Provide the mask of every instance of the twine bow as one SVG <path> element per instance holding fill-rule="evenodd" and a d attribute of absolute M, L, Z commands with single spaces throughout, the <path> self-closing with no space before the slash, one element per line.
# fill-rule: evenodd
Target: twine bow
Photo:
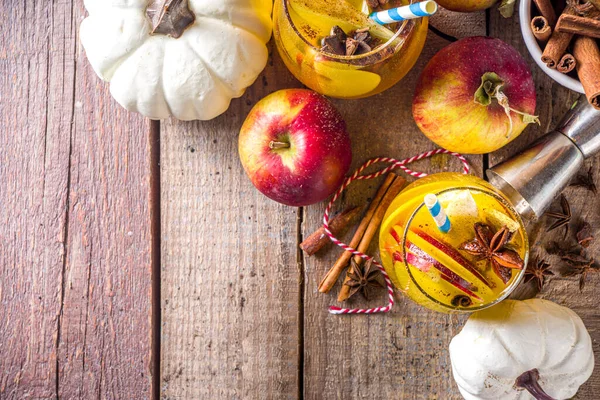
<path fill-rule="evenodd" d="M 326 233 L 333 243 L 345 250 L 366 260 L 372 260 L 373 264 L 377 266 L 383 275 L 388 293 L 389 301 L 387 305 L 373 308 L 363 309 L 356 308 L 352 309 L 333 306 L 329 306 L 329 312 L 333 314 L 362 314 L 385 313 L 390 311 L 395 303 L 393 287 L 388 275 L 382 265 L 371 257 L 346 244 L 335 237 L 330 230 L 329 225 L 330 212 L 334 204 L 344 190 L 355 180 L 366 180 L 376 178 L 392 170 L 399 168 L 409 175 L 419 178 L 429 175 L 422 172 L 414 171 L 406 167 L 406 165 L 438 154 L 449 154 L 458 158 L 461 162 L 463 166 L 463 173 L 468 174 L 470 170 L 469 164 L 465 157 L 458 153 L 449 151 L 444 149 L 438 149 L 425 152 L 410 158 L 399 160 L 393 158 L 381 157 L 369 160 L 356 170 L 342 185 L 337 191 L 326 207 L 323 217 L 323 226 Z M 376 172 L 365 175 L 360 175 L 364 170 L 375 163 L 387 163 L 391 165 Z"/>

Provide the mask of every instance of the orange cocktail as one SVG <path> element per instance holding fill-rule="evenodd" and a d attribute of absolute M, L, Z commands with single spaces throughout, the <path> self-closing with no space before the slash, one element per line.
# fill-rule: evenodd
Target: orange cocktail
<path fill-rule="evenodd" d="M 448 312 L 472 311 L 488 307 L 505 298 L 516 286 L 523 276 L 528 256 L 528 239 L 522 220 L 507 199 L 488 183 L 477 177 L 455 173 L 439 173 L 418 180 L 401 192 L 389 207 L 380 230 L 380 255 L 384 266 L 395 286 L 419 304 L 437 311 Z M 435 195 L 450 224 L 450 229 L 446 234 L 439 228 L 424 201 L 426 195 Z"/>
<path fill-rule="evenodd" d="M 405 76 L 415 63 L 423 47 L 427 32 L 427 17 L 384 26 L 377 25 L 366 16 L 372 11 L 364 0 L 276 0 L 274 10 L 274 37 L 279 52 L 284 62 L 291 72 L 303 83 L 310 88 L 324 95 L 342 98 L 357 98 L 369 96 L 380 92 L 392 86 Z M 351 51 L 347 52 L 346 46 L 340 49 L 328 45 L 327 38 L 333 34 L 332 28 L 345 37 L 356 38 Z M 408 0 L 391 0 L 380 8 L 391 8 L 409 4 Z"/>

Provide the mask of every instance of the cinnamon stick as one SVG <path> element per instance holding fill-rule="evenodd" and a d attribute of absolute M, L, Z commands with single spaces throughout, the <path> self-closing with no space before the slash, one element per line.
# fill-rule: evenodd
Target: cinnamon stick
<path fill-rule="evenodd" d="M 574 56 L 569 53 L 566 53 L 561 59 L 557 65 L 556 69 L 560 72 L 565 74 L 570 72 L 574 70 L 576 66 L 576 61 L 574 57 Z"/>
<path fill-rule="evenodd" d="M 367 251 L 373 238 L 382 222 L 384 216 L 388 208 L 391 203 L 405 186 L 407 182 L 404 178 L 397 176 L 382 199 L 361 240 L 357 250 L 363 253 Z M 338 296 L 338 301 L 344 301 L 349 297 L 350 287 L 344 284 L 341 288 L 340 292 Z M 350 279 L 349 274 L 353 272 L 352 264 L 348 269 L 344 282 L 345 283 Z M 357 265 L 361 265 L 362 259 L 360 256 L 354 256 L 354 261 Z"/>
<path fill-rule="evenodd" d="M 567 2 L 568 6 L 572 8 L 575 14 L 582 16 L 588 16 L 589 13 L 594 11 L 595 9 L 595 5 L 590 2 L 586 0 L 567 0 Z"/>
<path fill-rule="evenodd" d="M 541 16 L 537 16 L 532 19 L 530 25 L 531 29 L 534 36 L 541 42 L 545 42 L 549 39 L 552 32 L 548 21 L 545 17 Z"/>
<path fill-rule="evenodd" d="M 600 20 L 573 15 L 569 15 L 563 14 L 558 20 L 556 28 L 559 32 L 563 32 L 596 38 L 600 38 Z"/>
<path fill-rule="evenodd" d="M 550 0 L 534 0 L 534 2 L 541 14 L 548 22 L 551 28 L 556 24 L 557 18 L 554 8 Z"/>
<path fill-rule="evenodd" d="M 558 63 L 565 53 L 573 37 L 572 33 L 561 32 L 554 30 L 551 35 L 542 54 L 542 61 L 550 68 L 556 68 Z M 567 7 L 563 13 L 563 15 L 568 14 L 573 14 L 573 8 Z"/>
<path fill-rule="evenodd" d="M 600 110 L 600 50 L 595 40 L 589 37 L 583 36 L 579 36 L 575 41 L 573 48 L 573 54 L 577 63 L 577 72 L 580 81 L 583 87 L 588 100 L 593 107 Z"/>
<path fill-rule="evenodd" d="M 331 242 L 328 235 L 327 235 L 323 226 L 322 226 L 305 239 L 299 246 L 308 256 L 312 256 L 319 251 L 326 245 Z M 337 236 L 343 233 L 354 219 L 360 212 L 360 207 L 349 207 L 332 218 L 329 223 L 329 227 L 332 233 Z"/>
<path fill-rule="evenodd" d="M 351 247 L 356 248 L 359 244 L 379 204 L 397 175 L 389 173 L 383 183 L 378 190 L 368 209 L 360 223 L 354 235 L 349 244 Z M 350 251 L 344 251 L 334 265 L 327 273 L 320 283 L 318 289 L 322 293 L 328 293 L 335 284 L 341 273 L 348 263 L 352 254 Z"/>

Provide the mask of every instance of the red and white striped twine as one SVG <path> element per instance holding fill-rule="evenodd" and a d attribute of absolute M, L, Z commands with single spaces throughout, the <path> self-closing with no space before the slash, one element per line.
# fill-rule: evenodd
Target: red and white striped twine
<path fill-rule="evenodd" d="M 335 202 L 346 188 L 355 180 L 364 180 L 376 178 L 394 169 L 399 168 L 409 175 L 419 178 L 427 176 L 429 174 L 411 170 L 404 165 L 439 154 L 449 154 L 458 158 L 463 163 L 463 173 L 468 174 L 470 170 L 469 164 L 465 157 L 460 154 L 443 149 L 438 149 L 425 152 L 410 158 L 399 160 L 393 158 L 383 157 L 376 158 L 369 160 L 356 170 L 343 184 L 338 190 L 330 201 L 324 212 L 323 221 L 323 226 L 331 241 L 346 251 L 350 251 L 353 255 L 357 255 L 367 261 L 373 259 L 373 264 L 378 267 L 384 278 L 389 298 L 388 306 L 365 309 L 356 309 L 342 308 L 335 306 L 329 306 L 329 312 L 333 314 L 368 314 L 389 312 L 394 304 L 393 287 L 388 275 L 382 265 L 371 257 L 342 242 L 335 237 L 330 230 L 329 225 L 330 212 Z M 391 164 L 387 167 L 369 175 L 360 175 L 365 169 L 374 164 L 379 162 Z"/>

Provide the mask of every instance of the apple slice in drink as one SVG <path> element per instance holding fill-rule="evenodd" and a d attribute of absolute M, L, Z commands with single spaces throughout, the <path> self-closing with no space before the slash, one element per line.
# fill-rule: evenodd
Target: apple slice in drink
<path fill-rule="evenodd" d="M 376 89 L 382 79 L 379 75 L 368 71 L 357 70 L 354 66 L 337 62 L 321 60 L 316 56 L 314 64 L 314 69 L 317 73 L 316 78 L 321 92 L 326 92 L 329 96 L 350 98 L 362 96 Z M 351 85 L 347 82 L 354 82 Z"/>
<path fill-rule="evenodd" d="M 492 287 L 491 286 L 487 279 L 465 258 L 455 249 L 451 246 L 431 236 L 423 231 L 415 228 L 412 232 L 418 238 L 432 246 L 442 254 L 446 256 L 453 261 L 453 264 L 463 268 L 477 279 L 488 287 Z M 420 242 L 416 238 L 412 238 L 413 242 Z M 412 236 L 409 231 L 409 237 Z"/>
<path fill-rule="evenodd" d="M 311 27 L 320 32 L 323 37 L 329 34 L 331 27 L 336 25 L 343 29 L 345 32 L 368 27 L 371 34 L 376 37 L 385 41 L 389 40 L 394 36 L 394 32 L 376 23 L 354 6 L 345 0 L 336 0 L 332 1 L 324 0 L 290 0 L 290 4 L 293 9 L 300 17 L 306 21 L 310 21 Z"/>
<path fill-rule="evenodd" d="M 480 297 L 471 290 L 472 286 L 470 283 L 454 273 L 446 267 L 425 253 L 424 251 L 413 244 L 410 244 L 410 249 L 418 253 L 418 255 L 410 251 L 407 254 L 407 263 L 426 273 L 432 268 L 436 269 L 440 274 L 441 278 L 462 292 L 480 302 L 484 301 Z M 395 253 L 394 260 L 398 261 Z M 397 252 L 400 257 L 401 262 L 401 255 Z M 424 254 L 424 258 L 420 256 Z"/>

